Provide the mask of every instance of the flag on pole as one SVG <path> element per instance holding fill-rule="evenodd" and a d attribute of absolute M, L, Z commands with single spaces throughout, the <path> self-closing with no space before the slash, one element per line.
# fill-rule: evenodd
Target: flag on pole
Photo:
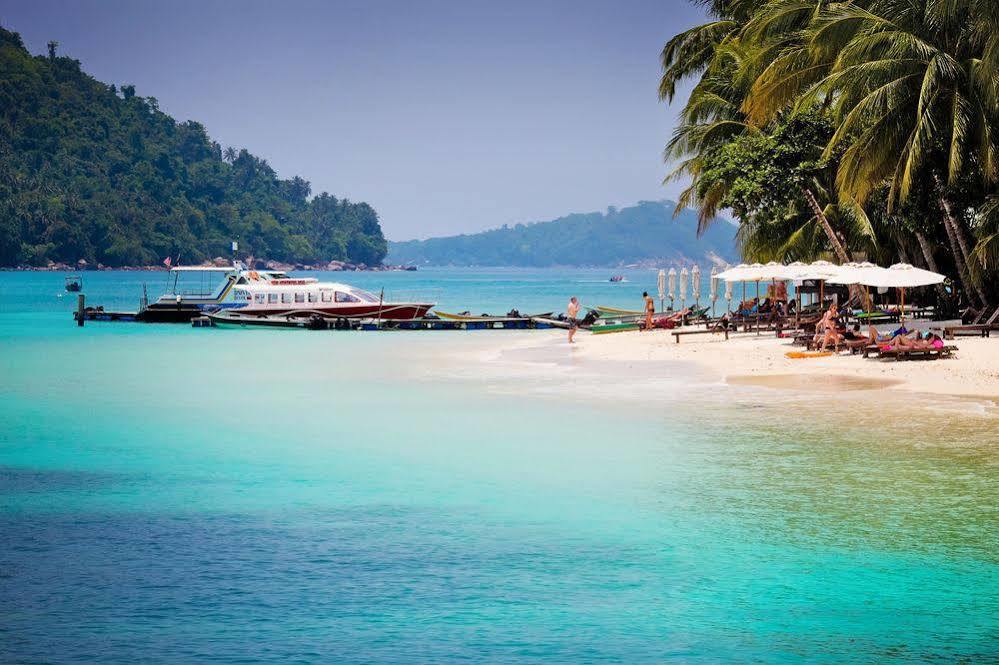
<path fill-rule="evenodd" d="M 163 264 L 168 268 L 172 266 L 172 260 L 169 256 L 163 260 Z"/>
<path fill-rule="evenodd" d="M 234 240 L 233 242 L 232 240 L 232 250 L 234 253 L 238 251 L 238 242 Z"/>

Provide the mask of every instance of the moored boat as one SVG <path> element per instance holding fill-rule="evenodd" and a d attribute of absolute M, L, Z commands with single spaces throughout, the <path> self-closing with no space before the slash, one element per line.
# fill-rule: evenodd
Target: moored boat
<path fill-rule="evenodd" d="M 594 309 L 604 317 L 637 316 L 644 316 L 644 311 L 638 310 L 632 310 L 622 309 L 597 305 Z"/>
<path fill-rule="evenodd" d="M 354 319 L 409 320 L 421 318 L 436 304 L 431 302 L 392 301 L 343 283 L 321 282 L 315 278 L 294 278 L 281 271 L 251 270 L 236 262 L 232 267 L 193 267 L 179 266 L 171 269 L 172 285 L 171 291 L 141 309 L 137 316 L 139 320 L 150 322 L 189 322 L 193 317 L 221 310 L 231 310 L 247 316 L 290 316 L 307 317 L 314 314 L 325 318 L 340 319 Z M 187 286 L 193 279 L 198 282 L 197 289 Z"/>

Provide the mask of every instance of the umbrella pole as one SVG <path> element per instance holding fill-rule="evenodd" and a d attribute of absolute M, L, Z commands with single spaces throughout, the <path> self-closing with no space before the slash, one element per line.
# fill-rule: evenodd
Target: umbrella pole
<path fill-rule="evenodd" d="M 899 289 L 901 294 L 900 298 L 901 302 L 901 324 L 904 328 L 905 322 L 905 288 L 903 287 Z"/>
<path fill-rule="evenodd" d="M 796 329 L 800 328 L 800 320 L 801 300 L 800 287 L 795 287 L 796 295 L 796 300 L 795 321 L 795 325 Z"/>
<path fill-rule="evenodd" d="M 756 279 L 756 307 L 757 307 L 755 319 L 756 319 L 757 335 L 760 336 L 760 320 L 761 318 L 759 306 L 760 308 L 760 281 Z"/>

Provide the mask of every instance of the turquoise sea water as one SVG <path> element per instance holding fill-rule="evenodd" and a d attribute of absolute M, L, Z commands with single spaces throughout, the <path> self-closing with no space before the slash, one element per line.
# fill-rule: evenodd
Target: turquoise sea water
<path fill-rule="evenodd" d="M 847 400 L 720 385 L 684 366 L 651 365 L 625 381 L 598 364 L 576 362 L 556 332 L 362 333 L 193 329 L 186 326 L 90 323 L 77 330 L 58 274 L 0 273 L 0 639 L 1 662 L 257 662 L 439 662 L 455 660 L 585 662 L 995 662 L 999 657 L 999 458 L 995 415 L 975 401 L 931 401 L 865 392 Z M 642 289 L 655 290 L 655 273 L 633 271 L 624 285 L 607 284 L 605 271 L 430 270 L 413 273 L 340 275 L 348 282 L 377 291 L 439 292 L 442 309 L 481 311 L 561 309 L 572 293 L 588 304 L 633 306 Z M 164 274 L 87 273 L 89 302 L 133 308 L 143 281 L 158 295 Z M 502 340 L 538 346 L 531 363 L 492 351 Z"/>

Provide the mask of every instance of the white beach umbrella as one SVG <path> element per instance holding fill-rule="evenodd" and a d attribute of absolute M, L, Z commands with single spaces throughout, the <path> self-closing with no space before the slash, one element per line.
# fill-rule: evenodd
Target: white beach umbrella
<path fill-rule="evenodd" d="M 828 279 L 829 283 L 853 285 L 863 285 L 865 294 L 865 310 L 870 312 L 870 296 L 867 288 L 872 281 L 876 282 L 882 280 L 882 274 L 887 270 L 869 262 L 856 263 L 852 262 L 839 266 L 837 275 Z"/>
<path fill-rule="evenodd" d="M 808 267 L 808 265 L 800 261 L 796 261 L 784 266 L 784 271 L 787 279 L 797 281 L 802 279 L 801 275 L 803 274 Z"/>
<path fill-rule="evenodd" d="M 694 299 L 697 306 L 699 306 L 699 300 L 701 284 L 701 272 L 699 267 L 696 263 L 692 269 L 691 274 L 692 296 Z"/>
<path fill-rule="evenodd" d="M 850 262 L 837 267 L 836 274 L 827 278 L 828 283 L 852 285 L 850 284 L 863 284 L 864 280 L 876 274 L 884 269 L 877 266 L 872 263 L 866 262 L 862 263 Z"/>
<path fill-rule="evenodd" d="M 771 261 L 764 265 L 760 272 L 761 275 L 761 279 L 774 281 L 788 279 L 786 267 L 785 265 L 775 261 Z"/>
<path fill-rule="evenodd" d="M 820 306 L 824 299 L 824 286 L 825 282 L 839 275 L 839 267 L 827 261 L 821 260 L 817 260 L 808 265 L 807 270 L 804 270 L 800 279 L 815 280 L 820 281 Z"/>
<path fill-rule="evenodd" d="M 669 296 L 671 300 L 671 309 L 673 309 L 673 304 L 675 300 L 676 286 L 677 278 L 677 274 L 675 268 L 671 267 L 668 273 L 668 290 Z"/>
<path fill-rule="evenodd" d="M 716 277 L 727 282 L 734 282 L 745 281 L 749 266 L 746 264 L 739 264 L 739 265 L 726 268 L 727 269 L 717 274 Z"/>
<path fill-rule="evenodd" d="M 886 269 L 881 269 L 867 277 L 863 283 L 868 286 L 894 288 L 898 288 L 900 292 L 901 319 L 904 325 L 905 288 L 933 285 L 941 283 L 947 279 L 944 275 L 934 272 L 918 268 L 906 263 L 897 263 Z"/>
<path fill-rule="evenodd" d="M 823 260 L 817 260 L 808 265 L 807 269 L 804 272 L 806 276 L 801 279 L 819 280 L 826 281 L 839 275 L 839 266 Z"/>
<path fill-rule="evenodd" d="M 681 302 L 681 309 L 684 308 L 685 301 L 689 279 L 689 273 L 686 267 L 683 267 L 680 272 L 679 289 L 679 294 Z"/>
<path fill-rule="evenodd" d="M 941 283 L 947 279 L 944 275 L 934 272 L 918 268 L 906 263 L 897 263 L 886 269 L 881 269 L 864 282 L 867 286 L 905 288 L 932 285 Z"/>
<path fill-rule="evenodd" d="M 660 309 L 663 309 L 663 303 L 665 298 L 666 286 L 666 274 L 664 270 L 660 269 L 658 273 L 657 285 L 658 287 L 658 294 L 660 301 Z"/>

